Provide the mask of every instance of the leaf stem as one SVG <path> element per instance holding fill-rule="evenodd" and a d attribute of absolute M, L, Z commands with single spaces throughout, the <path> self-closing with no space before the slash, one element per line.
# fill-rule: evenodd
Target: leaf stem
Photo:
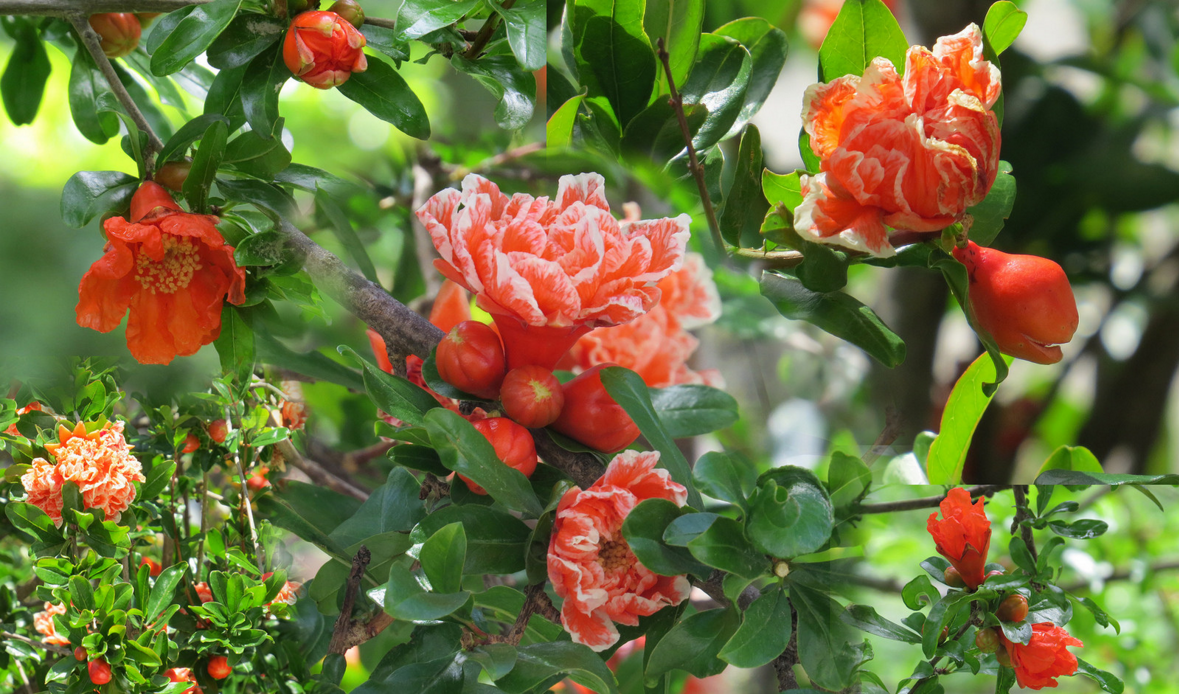
<path fill-rule="evenodd" d="M 500 15 L 493 11 L 492 15 L 487 19 L 470 45 L 468 49 L 464 52 L 463 57 L 468 60 L 473 60 L 478 57 L 489 41 L 499 23 Z M 515 4 L 515 0 L 504 0 L 501 5 L 502 9 L 509 9 Z"/>
<path fill-rule="evenodd" d="M 885 513 L 899 511 L 936 508 L 947 495 L 943 494 L 937 496 L 891 502 L 872 504 L 862 504 L 857 508 L 857 513 L 862 515 L 866 514 Z M 999 491 L 1010 489 L 1012 485 L 981 485 L 967 489 L 972 499 L 982 496 L 989 496 Z"/>

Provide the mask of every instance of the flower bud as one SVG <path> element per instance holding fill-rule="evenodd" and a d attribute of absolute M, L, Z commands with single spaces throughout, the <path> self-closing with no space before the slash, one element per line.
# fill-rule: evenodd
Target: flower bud
<path fill-rule="evenodd" d="M 207 667 L 207 671 L 210 677 L 219 680 L 227 678 L 232 673 L 232 667 L 229 665 L 225 656 L 214 656 L 209 659 Z"/>
<path fill-rule="evenodd" d="M 349 22 L 333 12 L 311 11 L 297 15 L 287 32 L 283 47 L 284 62 L 296 77 L 315 88 L 326 89 L 343 84 L 353 72 L 364 72 L 367 68 L 367 61 L 362 49 L 366 44 L 364 36 Z"/>
<path fill-rule="evenodd" d="M 547 426 L 557 419 L 564 405 L 564 395 L 560 383 L 550 370 L 538 366 L 526 366 L 511 370 L 503 380 L 500 395 L 504 411 L 511 419 L 528 428 L 538 428 Z"/>
<path fill-rule="evenodd" d="M 473 426 L 491 443 L 500 462 L 522 473 L 527 477 L 531 477 L 536 468 L 538 461 L 534 442 L 528 430 L 507 418 L 495 417 L 472 422 Z M 459 478 L 463 480 L 471 491 L 479 495 L 487 495 L 487 490 L 460 473 Z"/>
<path fill-rule="evenodd" d="M 181 452 L 185 454 L 192 453 L 199 449 L 200 445 L 199 439 L 193 434 L 189 433 L 186 437 Z"/>
<path fill-rule="evenodd" d="M 982 651 L 988 653 L 993 653 L 997 651 L 1000 643 L 999 636 L 995 629 L 991 628 L 984 628 L 978 630 L 975 641 L 978 648 Z"/>
<path fill-rule="evenodd" d="M 338 0 L 334 4 L 329 7 L 328 11 L 338 14 L 359 30 L 365 21 L 365 15 L 363 10 L 356 0 Z"/>
<path fill-rule="evenodd" d="M 944 583 L 948 586 L 958 588 L 965 587 L 965 583 L 959 571 L 951 565 L 944 571 Z"/>
<path fill-rule="evenodd" d="M 1023 622 L 1026 618 L 1029 611 L 1028 601 L 1024 596 L 1016 594 L 1009 596 L 1003 600 L 996 612 L 996 616 L 1000 621 L 1014 623 Z"/>
<path fill-rule="evenodd" d="M 208 427 L 208 432 L 211 439 L 216 443 L 223 443 L 227 437 L 228 427 L 226 420 L 222 419 L 218 419 L 210 423 Z"/>
<path fill-rule="evenodd" d="M 436 355 L 438 373 L 443 380 L 461 390 L 479 397 L 493 398 L 498 396 L 506 371 L 504 352 L 498 335 L 487 325 L 474 321 L 464 321 L 455 326 L 438 345 Z"/>
<path fill-rule="evenodd" d="M 789 564 L 783 560 L 777 560 L 773 566 L 773 574 L 779 578 L 784 578 L 790 573 Z"/>
<path fill-rule="evenodd" d="M 137 47 L 141 35 L 142 27 L 135 15 L 130 13 L 104 13 L 89 16 L 89 24 L 99 36 L 104 54 L 110 58 L 118 58 L 129 54 Z"/>
<path fill-rule="evenodd" d="M 102 685 L 111 681 L 111 669 L 109 664 L 104 659 L 100 658 L 88 662 L 88 674 L 92 683 L 96 685 Z"/>
<path fill-rule="evenodd" d="M 557 420 L 551 425 L 552 429 L 581 443 L 607 453 L 619 452 L 635 441 L 640 433 L 638 427 L 622 407 L 609 395 L 601 381 L 600 370 L 616 364 L 599 364 L 561 386 L 565 397 L 565 404 Z"/>
<path fill-rule="evenodd" d="M 154 180 L 165 187 L 175 192 L 181 192 L 184 183 L 188 176 L 192 165 L 190 160 L 186 160 L 182 161 L 170 161 L 161 166 L 156 172 L 154 176 Z"/>
<path fill-rule="evenodd" d="M 77 661 L 82 661 L 86 660 L 87 656 L 87 652 L 85 648 L 79 645 L 74 651 L 74 656 Z"/>

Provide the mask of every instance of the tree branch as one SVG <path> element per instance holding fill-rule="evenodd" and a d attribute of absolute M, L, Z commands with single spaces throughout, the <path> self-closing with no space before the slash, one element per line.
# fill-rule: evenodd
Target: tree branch
<path fill-rule="evenodd" d="M 0 637 L 6 639 L 10 639 L 22 642 L 37 648 L 43 649 L 61 655 L 72 655 L 71 651 L 67 648 L 30 639 L 24 636 L 6 631 L 0 631 Z"/>
<path fill-rule="evenodd" d="M 462 56 L 468 60 L 473 60 L 477 58 L 484 48 L 490 39 L 499 23 L 499 13 L 494 13 L 486 20 L 467 50 Z M 515 0 L 504 0 L 502 3 L 502 9 L 509 9 L 515 4 Z"/>
<path fill-rule="evenodd" d="M 866 514 L 885 513 L 898 511 L 913 510 L 938 507 L 947 496 L 944 494 L 936 496 L 901 501 L 872 504 L 861 504 L 857 510 L 858 514 Z M 1011 488 L 1011 485 L 981 485 L 967 489 L 972 499 L 982 496 L 990 496 L 997 492 Z"/>
<path fill-rule="evenodd" d="M 351 646 L 349 637 L 352 625 L 351 620 L 352 615 L 359 590 L 359 585 L 364 575 L 371 558 L 371 553 L 363 544 L 353 558 L 351 570 L 347 581 L 342 606 L 334 627 L 333 634 L 328 647 L 328 653 L 343 655 Z"/>
<path fill-rule="evenodd" d="M 76 14 L 72 14 L 67 18 L 80 37 L 85 47 L 97 64 L 119 102 L 139 129 L 147 133 L 148 143 L 143 153 L 149 178 L 154 169 L 153 155 L 163 149 L 164 144 L 148 123 L 117 75 L 109 59 L 102 50 L 100 38 L 89 24 L 87 16 Z"/>
<path fill-rule="evenodd" d="M 1038 555 L 1035 545 L 1031 525 L 1023 525 L 1023 521 L 1031 519 L 1032 515 L 1028 507 L 1027 492 L 1028 486 L 1018 485 L 1013 488 L 1017 510 L 1011 526 L 1011 533 L 1014 537 L 1018 529 L 1027 547 L 1034 562 L 1038 561 Z"/>
<path fill-rule="evenodd" d="M 797 633 L 798 629 L 798 615 L 792 603 L 791 606 L 791 636 L 786 649 L 783 653 L 772 661 L 773 668 L 777 676 L 779 691 L 787 691 L 797 689 L 798 685 L 793 668 L 799 661 Z"/>
<path fill-rule="evenodd" d="M 166 13 L 189 6 L 208 3 L 213 0 L 0 0 L 0 15 L 22 15 L 66 17 L 79 14 L 86 16 L 94 14 L 116 12 L 155 12 Z"/>

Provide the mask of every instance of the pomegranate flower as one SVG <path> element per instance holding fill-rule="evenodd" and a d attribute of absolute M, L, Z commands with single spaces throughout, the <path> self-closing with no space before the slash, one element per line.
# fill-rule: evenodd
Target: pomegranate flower
<path fill-rule="evenodd" d="M 630 322 L 617 326 L 598 328 L 580 338 L 563 364 L 578 373 L 599 364 L 612 363 L 636 371 L 649 387 L 659 388 L 679 384 L 704 384 L 722 387 L 724 382 L 716 370 L 696 372 L 686 365 L 700 342 L 686 330 L 714 322 L 720 316 L 720 299 L 710 271 L 699 254 L 688 253 L 680 269 L 665 278 L 657 285 L 661 292 L 660 302 L 647 313 Z"/>
<path fill-rule="evenodd" d="M 42 457 L 34 459 L 29 469 L 21 478 L 29 502 L 46 513 L 58 527 L 62 524 L 62 489 L 67 482 L 74 482 L 78 485 L 85 508 L 100 508 L 105 512 L 106 520 L 118 521 L 137 494 L 133 482 L 146 482 L 140 463 L 130 453 L 130 447 L 123 437 L 123 422 L 108 423 L 102 428 L 88 434 L 84 423 L 78 423 L 73 431 L 59 425 L 59 444 L 48 443 L 44 447 L 57 462 L 51 463 Z"/>
<path fill-rule="evenodd" d="M 367 68 L 367 60 L 363 50 L 367 40 L 354 26 L 335 12 L 325 11 L 308 11 L 296 16 L 285 37 L 283 47 L 283 58 L 287 67 L 300 80 L 317 89 L 328 89 L 347 82 L 353 72 L 364 72 Z"/>
<path fill-rule="evenodd" d="M 1050 623 L 1037 623 L 1032 626 L 1033 631 L 1030 641 L 1026 645 L 1010 641 L 1000 632 L 999 636 L 1015 670 L 1017 681 L 1020 687 L 1038 690 L 1046 687 L 1053 688 L 1058 686 L 1057 677 L 1074 675 L 1078 668 L 1077 657 L 1067 650 L 1067 646 L 1080 647 L 1084 644 L 1065 630 Z"/>
<path fill-rule="evenodd" d="M 31 411 L 43 411 L 43 407 L 41 403 L 36 401 L 32 401 L 27 406 L 19 408 L 16 412 L 18 417 L 23 415 Z M 8 426 L 5 432 L 5 434 L 16 436 L 21 436 L 15 422 Z"/>
<path fill-rule="evenodd" d="M 655 574 L 639 563 L 622 534 L 621 528 L 629 512 L 642 500 L 661 497 L 683 507 L 688 493 L 683 486 L 671 480 L 666 470 L 655 469 L 660 453 L 628 450 L 619 454 L 610 462 L 604 475 L 589 490 L 569 489 L 559 503 L 547 560 L 548 574 L 557 595 L 563 598 L 562 623 L 574 642 L 586 645 L 596 651 L 605 650 L 618 641 L 619 635 L 614 623 L 637 626 L 639 617 L 652 615 L 666 606 L 679 604 L 689 596 L 690 585 L 685 575 L 668 577 Z"/>
<path fill-rule="evenodd" d="M 991 524 L 984 511 L 984 499 L 980 497 L 976 504 L 971 504 L 970 494 L 962 488 L 952 488 L 939 505 L 943 519 L 937 520 L 937 513 L 931 514 L 927 521 L 927 529 L 935 541 L 937 551 L 944 556 L 959 573 L 967 587 L 973 590 L 984 582 L 986 558 L 991 537 Z"/>
<path fill-rule="evenodd" d="M 290 605 L 294 605 L 297 601 L 297 593 L 301 588 L 303 584 L 296 582 L 286 581 L 274 599 L 267 606 L 279 603 Z M 273 574 L 273 572 L 268 572 L 262 575 L 262 580 L 266 582 Z"/>
<path fill-rule="evenodd" d="M 803 120 L 814 153 L 822 160 L 821 174 L 801 177 L 803 202 L 795 211 L 795 230 L 807 239 L 882 256 L 894 255 L 886 227 L 911 232 L 936 232 L 963 218 L 966 209 L 983 201 L 995 180 L 999 160 L 1000 134 L 997 118 L 991 110 L 1001 91 L 999 68 L 983 58 L 982 32 L 973 23 L 957 35 L 939 38 L 932 52 L 921 46 L 909 47 L 903 79 L 889 60 L 877 57 L 861 76 L 849 75 L 807 88 L 804 98 Z"/>
<path fill-rule="evenodd" d="M 67 610 L 64 603 L 53 604 L 49 602 L 44 602 L 44 610 L 34 614 L 34 628 L 43 638 L 43 642 L 50 645 L 65 646 L 71 645 L 67 637 L 57 634 L 53 616 L 60 614 L 64 615 Z"/>
<path fill-rule="evenodd" d="M 80 281 L 77 324 L 106 333 L 116 328 L 130 309 L 126 335 L 129 351 L 138 362 L 148 364 L 168 364 L 177 356 L 189 356 L 220 335 L 222 302 L 244 303 L 245 272 L 234 264 L 234 252 L 216 229 L 217 217 L 184 213 L 163 187 L 151 181 L 144 183 L 132 198 L 130 220 L 115 216 L 103 223 L 108 239 L 104 255 L 92 265 Z"/>
<path fill-rule="evenodd" d="M 532 364 L 552 369 L 578 338 L 595 327 L 625 323 L 652 309 L 660 298 L 656 283 L 681 266 L 689 233 L 689 216 L 630 222 L 623 227 L 612 215 L 604 194 L 604 178 L 594 173 L 561 177 L 556 201 L 518 193 L 509 199 L 493 182 L 472 173 L 463 180 L 462 191 L 448 188 L 434 195 L 417 213 L 441 257 L 434 264 L 443 275 L 476 294 L 479 306 L 492 314 L 504 342 L 509 369 Z"/>

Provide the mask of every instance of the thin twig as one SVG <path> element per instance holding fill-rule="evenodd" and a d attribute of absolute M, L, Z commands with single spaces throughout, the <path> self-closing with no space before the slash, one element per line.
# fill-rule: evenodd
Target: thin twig
<path fill-rule="evenodd" d="M 525 601 L 515 622 L 509 631 L 504 635 L 497 637 L 492 637 L 488 642 L 507 643 L 513 646 L 518 646 L 526 631 L 530 619 L 533 615 L 538 613 L 556 624 L 561 624 L 560 617 L 544 589 L 544 583 L 527 586 L 524 591 Z"/>
<path fill-rule="evenodd" d="M 139 129 L 148 135 L 148 143 L 143 153 L 149 178 L 154 168 L 154 154 L 162 149 L 164 144 L 151 127 L 120 80 L 109 59 L 104 53 L 101 46 L 101 39 L 91 27 L 86 16 L 74 14 L 69 16 L 69 21 L 80 37 L 85 47 L 93 58 L 104 75 L 117 99 Z"/>
<path fill-rule="evenodd" d="M 33 640 L 21 635 L 6 631 L 0 631 L 0 636 L 6 639 L 10 639 L 22 642 L 32 646 L 62 655 L 66 655 L 70 654 L 69 649 L 56 645 L 44 643 L 40 641 Z"/>
<path fill-rule="evenodd" d="M 870 466 L 883 454 L 899 435 L 902 427 L 902 419 L 898 410 L 891 406 L 887 406 L 885 413 L 885 426 L 871 448 L 861 459 L 866 465 Z"/>
<path fill-rule="evenodd" d="M 351 571 L 347 580 L 343 601 L 328 648 L 328 653 L 343 654 L 352 646 L 348 643 L 351 627 L 351 618 L 359 591 L 359 585 L 364 575 L 371 558 L 371 553 L 363 544 L 354 557 L 352 563 Z"/>
<path fill-rule="evenodd" d="M 947 496 L 943 494 L 937 496 L 899 501 L 860 505 L 857 510 L 858 515 L 922 509 L 938 507 Z M 972 499 L 982 496 L 990 496 L 997 492 L 1011 488 L 1011 485 L 981 485 L 967 489 Z"/>
<path fill-rule="evenodd" d="M 484 23 L 473 41 L 462 56 L 468 60 L 473 60 L 478 57 L 490 39 L 498 25 L 500 15 L 493 13 Z M 509 9 L 515 4 L 515 0 L 504 0 L 501 6 L 504 10 Z"/>
<path fill-rule="evenodd" d="M 234 453 L 234 459 L 240 475 L 242 500 L 246 513 L 255 557 L 255 561 L 260 574 L 265 574 L 265 564 L 262 547 L 257 534 L 247 483 L 247 476 L 239 454 Z"/>
<path fill-rule="evenodd" d="M 663 37 L 658 37 L 657 42 L 657 54 L 663 66 L 667 78 L 670 95 L 669 102 L 676 114 L 689 156 L 689 169 L 695 179 L 702 201 L 712 237 L 713 242 L 720 257 L 725 257 L 726 248 L 704 178 L 704 170 L 698 159 L 684 111 L 682 99 L 675 85 L 669 60 L 669 54 L 665 48 Z"/>
<path fill-rule="evenodd" d="M 388 19 L 376 17 L 370 17 L 366 16 L 365 19 L 364 24 L 390 29 L 395 29 L 397 28 L 395 19 Z"/>
<path fill-rule="evenodd" d="M 200 579 L 200 573 L 204 567 L 205 541 L 208 525 L 208 511 L 210 494 L 209 487 L 209 475 L 207 471 L 202 472 L 202 492 L 200 526 L 200 541 L 198 547 L 198 552 L 196 568 L 198 574 L 197 578 Z"/>
<path fill-rule="evenodd" d="M 80 14 L 84 16 L 95 14 L 117 12 L 153 12 L 166 13 L 189 6 L 208 3 L 213 0 L 0 0 L 0 15 L 19 15 L 67 17 Z"/>
<path fill-rule="evenodd" d="M 1103 583 L 1135 579 L 1139 572 L 1129 569 L 1121 569 L 1105 577 L 1100 577 L 1096 579 Z M 1179 569 L 1179 559 L 1157 562 L 1147 567 L 1146 572 L 1153 573 Z M 1064 586 L 1059 586 L 1068 592 L 1073 592 L 1088 589 L 1093 581 L 1086 580 L 1077 582 Z"/>
<path fill-rule="evenodd" d="M 801 252 L 790 250 L 764 250 L 748 248 L 729 248 L 731 253 L 740 257 L 764 261 L 767 265 L 777 268 L 792 268 L 802 263 L 804 257 Z"/>
<path fill-rule="evenodd" d="M 1028 507 L 1027 492 L 1029 487 L 1022 485 L 1016 485 L 1014 489 L 1015 504 L 1017 510 L 1011 526 L 1011 535 L 1015 535 L 1018 529 L 1031 555 L 1033 562 L 1038 562 L 1038 557 L 1031 526 L 1023 524 L 1023 521 L 1031 519 L 1032 515 Z"/>

